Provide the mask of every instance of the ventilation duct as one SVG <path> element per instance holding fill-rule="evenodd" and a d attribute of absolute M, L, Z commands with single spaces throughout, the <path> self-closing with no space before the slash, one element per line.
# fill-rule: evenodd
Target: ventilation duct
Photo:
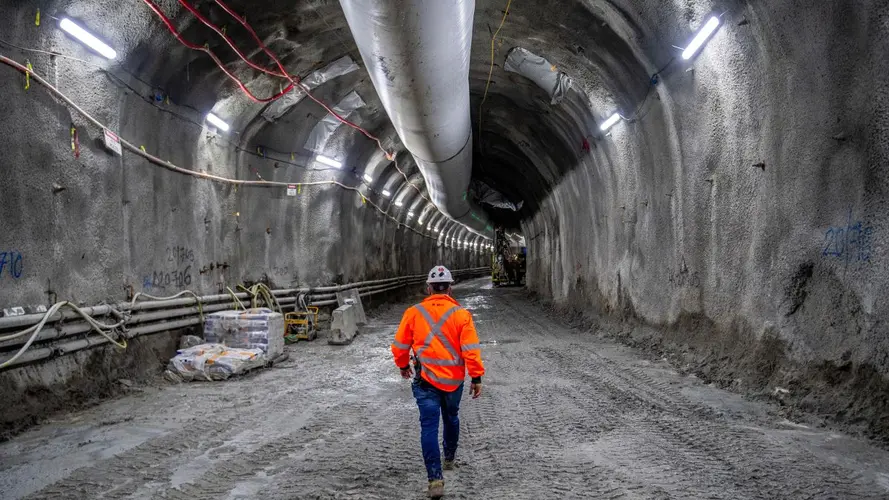
<path fill-rule="evenodd" d="M 518 211 L 523 207 L 523 201 L 519 201 L 518 203 L 514 203 L 500 192 L 492 188 L 483 182 L 479 181 L 472 181 L 472 189 L 476 195 L 480 203 L 507 210 Z"/>
<path fill-rule="evenodd" d="M 345 75 L 359 69 L 359 66 L 348 56 L 343 56 L 325 67 L 312 73 L 301 82 L 311 90 L 337 77 Z M 274 122 L 306 97 L 305 93 L 300 87 L 295 87 L 294 90 L 269 104 L 262 114 L 267 121 Z"/>
<path fill-rule="evenodd" d="M 556 67 L 547 60 L 530 52 L 526 49 L 519 47 L 515 47 L 508 52 L 504 66 L 505 71 L 519 74 L 531 80 L 550 95 L 552 105 L 559 104 L 564 98 L 572 85 L 572 80 L 566 73 L 556 71 Z"/>
<path fill-rule="evenodd" d="M 424 178 L 433 203 L 444 213 L 477 234 L 492 238 L 493 231 L 483 210 L 469 199 L 467 192 L 471 176 L 472 145 L 468 78 L 475 0 L 339 0 L 372 82 L 402 142 L 415 159 Z"/>
<path fill-rule="evenodd" d="M 343 123 L 329 113 L 322 120 L 317 123 L 310 133 L 305 143 L 304 148 L 317 153 L 324 153 L 326 145 L 330 138 Z M 354 90 L 335 105 L 333 109 L 336 113 L 345 118 L 349 118 L 353 112 L 365 106 L 365 102 L 361 98 Z"/>

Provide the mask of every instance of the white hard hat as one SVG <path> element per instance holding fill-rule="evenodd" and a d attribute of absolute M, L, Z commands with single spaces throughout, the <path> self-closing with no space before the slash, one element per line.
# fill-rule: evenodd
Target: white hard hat
<path fill-rule="evenodd" d="M 427 284 L 438 283 L 451 283 L 454 281 L 451 273 L 446 267 L 442 266 L 436 266 L 429 272 L 427 280 Z"/>

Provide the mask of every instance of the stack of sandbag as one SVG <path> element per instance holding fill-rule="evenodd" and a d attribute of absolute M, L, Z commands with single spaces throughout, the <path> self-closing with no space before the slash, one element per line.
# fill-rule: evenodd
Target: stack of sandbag
<path fill-rule="evenodd" d="M 230 347 L 245 349 L 260 349 L 268 359 L 274 359 L 284 352 L 284 337 L 285 331 L 283 315 L 266 308 L 257 308 L 244 311 L 231 310 L 212 313 L 206 316 L 204 326 L 204 337 L 206 342 L 223 344 Z"/>
<path fill-rule="evenodd" d="M 230 347 L 215 343 L 207 343 L 179 350 L 176 356 L 171 359 L 168 368 L 168 378 L 185 381 L 198 380 L 224 380 L 232 376 L 244 373 L 252 369 L 267 365 L 267 358 L 261 349 L 245 349 Z"/>

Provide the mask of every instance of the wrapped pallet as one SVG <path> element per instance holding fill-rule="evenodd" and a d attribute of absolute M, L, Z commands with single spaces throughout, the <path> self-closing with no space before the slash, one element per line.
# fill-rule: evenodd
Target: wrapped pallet
<path fill-rule="evenodd" d="M 225 311 L 217 312 L 207 315 L 204 324 L 204 338 L 209 343 L 216 343 L 231 347 L 245 349 L 260 349 L 268 359 L 274 359 L 283 353 L 285 328 L 283 315 L 264 308 L 258 308 L 244 311 Z"/>
<path fill-rule="evenodd" d="M 202 344 L 177 351 L 176 356 L 170 360 L 168 371 L 176 376 L 178 380 L 184 381 L 199 380 L 224 380 L 234 375 L 239 375 L 255 368 L 264 366 L 267 362 L 265 355 L 260 349 L 242 349 L 230 347 L 220 344 Z"/>

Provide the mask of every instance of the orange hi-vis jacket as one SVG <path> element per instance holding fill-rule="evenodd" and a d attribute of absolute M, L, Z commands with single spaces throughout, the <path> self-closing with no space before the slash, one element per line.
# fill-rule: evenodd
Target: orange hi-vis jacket
<path fill-rule="evenodd" d="M 421 303 L 408 309 L 403 317 L 391 348 L 397 365 L 401 370 L 410 366 L 410 353 L 412 349 L 421 366 L 420 376 L 434 386 L 445 391 L 454 392 L 464 381 L 467 369 L 473 379 L 482 377 L 485 371 L 481 358 L 481 351 L 478 336 L 473 322 L 471 313 L 460 307 L 456 300 L 447 295 L 439 294 L 429 296 Z"/>

